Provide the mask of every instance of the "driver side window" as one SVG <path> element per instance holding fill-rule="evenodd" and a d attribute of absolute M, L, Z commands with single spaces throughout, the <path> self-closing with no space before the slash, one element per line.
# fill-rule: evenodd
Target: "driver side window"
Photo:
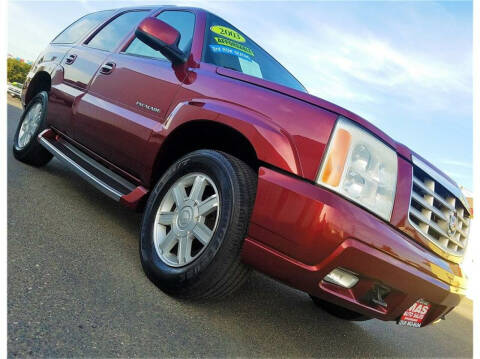
<path fill-rule="evenodd" d="M 170 10 L 168 11 L 164 11 L 157 16 L 158 19 L 165 22 L 176 29 L 180 34 L 179 49 L 186 53 L 190 52 L 193 37 L 195 21 L 195 16 L 193 13 L 185 11 Z M 134 55 L 167 60 L 160 52 L 153 49 L 141 41 L 136 37 L 128 46 L 124 53 Z"/>

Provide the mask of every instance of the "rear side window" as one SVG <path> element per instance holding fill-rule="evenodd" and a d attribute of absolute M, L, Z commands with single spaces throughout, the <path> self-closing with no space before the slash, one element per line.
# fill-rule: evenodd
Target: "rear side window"
<path fill-rule="evenodd" d="M 224 20 L 212 14 L 208 15 L 203 53 L 203 61 L 209 63 L 241 72 L 248 75 L 260 78 L 285 86 L 304 92 L 307 92 L 303 85 L 278 62 L 273 57 L 240 31 Z"/>
<path fill-rule="evenodd" d="M 191 48 L 195 22 L 195 16 L 193 13 L 184 11 L 164 11 L 156 17 L 165 22 L 179 31 L 180 35 L 179 48 L 185 53 L 189 53 Z M 137 38 L 135 38 L 124 52 L 129 54 L 162 59 L 166 59 L 160 52 L 153 49 L 141 41 Z"/>
<path fill-rule="evenodd" d="M 113 14 L 113 10 L 106 10 L 89 14 L 79 19 L 72 24 L 68 27 L 55 38 L 52 42 L 54 44 L 71 44 L 77 42 L 91 30 L 111 16 Z"/>
<path fill-rule="evenodd" d="M 139 24 L 142 19 L 146 17 L 148 11 L 134 11 L 125 13 L 117 17 L 105 26 L 88 42 L 88 46 L 98 49 L 108 51 L 114 51 L 125 37 Z"/>

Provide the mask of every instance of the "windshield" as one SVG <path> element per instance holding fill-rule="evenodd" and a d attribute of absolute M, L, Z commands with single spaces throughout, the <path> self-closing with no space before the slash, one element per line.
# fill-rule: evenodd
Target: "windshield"
<path fill-rule="evenodd" d="M 307 92 L 303 85 L 292 75 L 277 61 L 270 55 L 240 31 L 224 20 L 213 14 L 208 14 L 203 55 L 203 61 L 209 63 L 226 68 L 241 72 L 248 75 L 260 78 L 304 92 Z"/>

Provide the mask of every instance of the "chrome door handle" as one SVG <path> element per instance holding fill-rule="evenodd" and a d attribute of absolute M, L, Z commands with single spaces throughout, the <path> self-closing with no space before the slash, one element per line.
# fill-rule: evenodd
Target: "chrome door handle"
<path fill-rule="evenodd" d="M 108 74 L 112 73 L 115 67 L 115 63 L 111 62 L 106 62 L 108 63 L 103 64 L 100 70 L 101 73 L 104 74 L 108 75 Z"/>
<path fill-rule="evenodd" d="M 77 56 L 78 55 L 72 54 L 68 56 L 65 61 L 66 64 L 69 65 L 73 64 L 77 57 Z"/>

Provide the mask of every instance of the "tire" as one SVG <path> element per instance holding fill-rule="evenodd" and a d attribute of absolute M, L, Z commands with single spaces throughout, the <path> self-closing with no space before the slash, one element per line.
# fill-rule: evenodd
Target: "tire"
<path fill-rule="evenodd" d="M 48 163 L 53 156 L 45 148 L 41 146 L 37 139 L 39 133 L 46 128 L 46 118 L 48 98 L 47 92 L 43 91 L 35 96 L 26 107 L 17 126 L 13 141 L 13 153 L 15 158 L 20 161 L 33 166 L 39 167 Z"/>
<path fill-rule="evenodd" d="M 372 319 L 372 318 L 363 315 L 332 303 L 323 300 L 317 297 L 310 295 L 310 297 L 314 303 L 314 304 L 333 316 L 344 320 L 355 321 L 364 321 Z"/>
<path fill-rule="evenodd" d="M 247 233 L 250 217 L 256 196 L 257 175 L 250 167 L 240 160 L 228 154 L 211 150 L 199 150 L 186 155 L 170 167 L 158 182 L 148 199 L 142 221 L 140 251 L 142 266 L 148 278 L 163 291 L 170 295 L 181 298 L 192 299 L 225 297 L 233 292 L 243 284 L 251 269 L 241 262 L 241 249 Z M 209 207 L 212 212 L 204 217 L 200 216 L 207 202 L 207 196 L 211 199 L 218 198 L 217 206 Z M 190 183 L 198 182 L 204 186 L 203 194 L 199 197 L 193 185 L 189 188 Z M 199 231 L 201 220 L 210 231 Z M 204 246 L 195 253 L 193 247 L 199 243 Z M 180 196 L 176 196 L 184 187 L 186 192 Z M 212 234 L 208 242 L 204 233 Z M 173 236 L 177 236 L 177 244 L 173 245 Z M 192 199 L 197 197 L 198 201 L 192 204 Z M 181 199 L 186 195 L 187 199 L 183 203 Z M 191 244 L 185 244 L 192 237 Z M 169 217 L 172 212 L 174 217 Z"/>

